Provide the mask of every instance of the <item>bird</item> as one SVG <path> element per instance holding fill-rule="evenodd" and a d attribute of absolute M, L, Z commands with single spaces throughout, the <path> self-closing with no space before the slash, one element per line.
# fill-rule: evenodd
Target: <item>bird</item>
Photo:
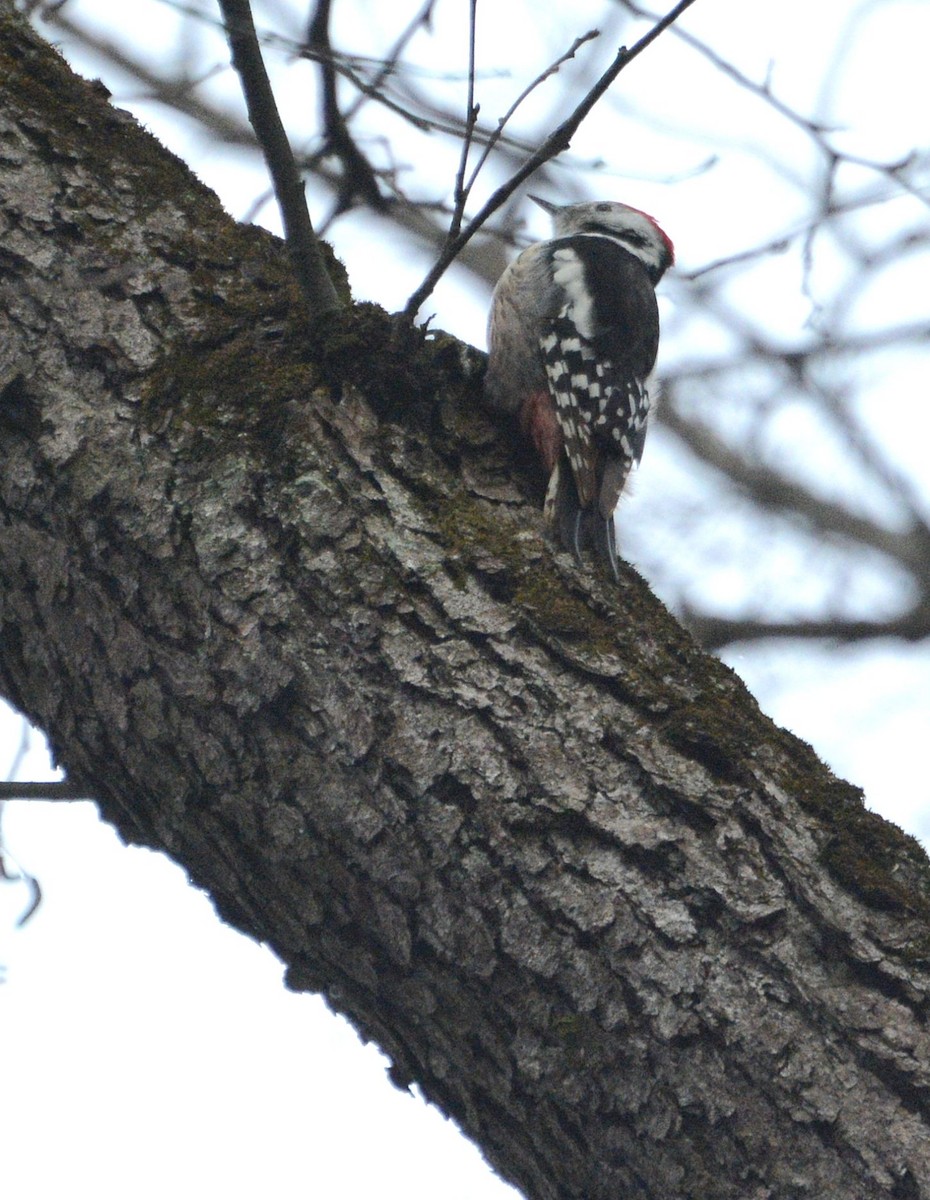
<path fill-rule="evenodd" d="M 538 196 L 530 196 L 552 219 L 553 238 L 530 245 L 506 268 L 494 290 L 488 324 L 489 357 L 483 392 L 491 409 L 514 419 L 517 436 L 528 441 L 549 477 L 544 506 L 544 522 L 580 563 L 582 550 L 590 548 L 615 579 L 619 578 L 614 514 L 629 473 L 642 457 L 650 405 L 648 382 L 657 357 L 660 319 L 654 288 L 674 261 L 674 245 L 652 215 L 617 201 L 596 201 L 559 205 Z"/>

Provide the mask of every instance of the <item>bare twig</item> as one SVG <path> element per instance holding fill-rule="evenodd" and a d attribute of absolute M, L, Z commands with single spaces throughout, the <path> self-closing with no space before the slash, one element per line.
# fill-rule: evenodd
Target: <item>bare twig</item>
<path fill-rule="evenodd" d="M 466 110 L 461 146 L 459 166 L 456 175 L 453 197 L 453 212 L 449 232 L 449 237 L 455 237 L 460 231 L 465 209 L 473 177 L 466 186 L 465 179 L 469 154 L 471 147 L 479 110 L 474 98 L 475 76 L 475 53 L 477 0 L 469 0 L 469 30 L 468 75 Z"/>
<path fill-rule="evenodd" d="M 349 66 L 347 62 L 340 62 L 339 57 L 334 53 L 327 57 L 333 71 L 340 74 L 361 93 L 343 115 L 342 119 L 346 126 L 365 101 L 373 100 L 421 132 L 432 132 L 436 127 L 434 122 L 411 111 L 388 95 L 384 83 L 377 82 L 381 72 L 370 82 L 365 80 L 355 68 Z M 307 49 L 301 56 L 317 63 L 323 63 L 323 54 Z"/>
<path fill-rule="evenodd" d="M 209 103 L 197 92 L 197 80 L 185 77 L 174 80 L 165 79 L 114 41 L 67 19 L 65 13 L 44 8 L 41 16 L 60 31 L 92 53 L 101 56 L 138 82 L 142 90 L 137 98 L 149 99 L 182 113 L 208 130 L 215 137 L 232 146 L 253 150 L 257 144 L 254 133 L 248 125 Z M 427 22 L 435 0 L 429 0 L 397 41 L 387 60 L 366 59 L 359 56 L 331 53 L 333 69 L 362 94 L 343 112 L 346 122 L 367 100 L 372 100 L 421 132 L 437 132 L 460 140 L 463 127 L 461 118 L 452 116 L 418 95 L 413 98 L 426 115 L 421 115 L 388 96 L 382 82 L 393 74 L 398 65 L 391 56 L 401 51 L 418 24 Z M 323 152 L 315 152 L 299 158 L 300 170 L 312 173 L 337 196 L 342 181 L 325 167 Z M 528 141 L 507 137 L 499 140 L 514 153 L 529 153 L 533 147 Z M 474 128 L 473 142 L 485 145 L 498 133 L 478 123 Z M 289 40 L 289 50 L 317 63 L 320 55 Z M 412 207 L 407 198 L 394 196 L 407 202 L 402 206 L 393 205 L 393 218 L 401 225 L 405 224 L 404 214 Z M 377 66 L 377 72 L 368 81 L 358 72 L 363 64 Z M 441 245 L 445 231 L 436 230 L 436 236 L 430 236 L 430 249 Z M 249 221 L 264 202 L 264 198 L 251 206 Z M 261 40 L 283 41 L 263 34 Z M 388 182 L 378 173 L 382 188 Z M 202 20 L 205 14 L 190 12 Z"/>
<path fill-rule="evenodd" d="M 30 898 L 26 907 L 17 918 L 15 927 L 20 928 L 26 924 L 38 909 L 42 901 L 42 890 L 37 879 L 26 872 L 22 872 L 21 879 L 26 885 L 29 890 Z"/>
<path fill-rule="evenodd" d="M 738 357 L 712 357 L 688 360 L 664 373 L 665 383 L 675 383 L 682 379 L 713 378 L 748 366 L 754 361 L 779 361 L 787 365 L 801 360 L 830 362 L 842 358 L 902 346 L 930 343 L 930 323 L 923 321 L 903 323 L 887 329 L 846 334 L 841 340 L 824 339 L 785 344 L 769 338 L 740 320 L 733 308 L 717 304 L 717 312 L 730 322 L 731 330 L 743 339 L 746 353 Z M 707 292 L 701 294 L 706 306 L 710 303 Z"/>
<path fill-rule="evenodd" d="M 64 781 L 34 782 L 0 781 L 0 800 L 26 800 L 71 801 L 93 799 L 87 792 L 86 788 Z"/>
<path fill-rule="evenodd" d="M 500 119 L 496 128 L 487 139 L 484 149 L 469 179 L 467 187 L 470 190 L 489 155 L 501 139 L 505 127 L 519 107 L 537 87 L 560 70 L 561 66 L 574 57 L 579 48 L 587 42 L 600 36 L 600 30 L 593 29 L 576 38 L 570 47 L 523 90 L 510 107 Z"/>
<path fill-rule="evenodd" d="M 773 93 L 769 72 L 762 83 L 753 80 L 697 37 L 685 29 L 675 29 L 675 35 L 708 61 L 712 66 L 739 86 L 761 99 L 784 119 L 808 135 L 833 164 L 839 161 L 874 171 L 887 177 L 908 194 L 930 207 L 930 198 L 924 189 L 914 187 L 902 172 L 910 165 L 911 155 L 891 164 L 846 153 L 838 153 L 826 136 L 833 131 L 827 124 L 801 114 Z M 655 19 L 655 14 L 631 0 L 619 0 L 629 11 L 644 19 Z M 833 170 L 828 171 L 828 180 L 832 184 Z"/>
<path fill-rule="evenodd" d="M 894 531 L 853 513 L 844 505 L 814 496 L 807 488 L 763 463 L 749 459 L 726 445 L 706 426 L 681 416 L 672 404 L 666 403 L 660 411 L 663 425 L 681 438 L 690 451 L 747 495 L 762 510 L 794 515 L 805 520 L 818 531 L 876 549 L 899 561 L 907 561 L 916 547 L 909 531 Z"/>
<path fill-rule="evenodd" d="M 685 607 L 680 612 L 681 618 L 705 649 L 716 651 L 734 643 L 767 639 L 823 640 L 847 643 L 889 638 L 912 642 L 921 641 L 930 636 L 930 611 L 918 608 L 900 616 L 878 621 L 847 618 L 835 613 L 821 618 L 786 621 L 771 621 L 749 617 L 737 618 L 710 616 Z"/>
<path fill-rule="evenodd" d="M 304 192 L 287 135 L 280 117 L 263 60 L 248 0 L 220 0 L 234 67 L 240 79 L 251 123 L 263 152 L 274 187 L 283 222 L 287 245 L 297 277 L 312 315 L 316 316 L 339 307 L 340 301 L 327 271 L 307 209 Z"/>
<path fill-rule="evenodd" d="M 507 182 L 496 190 L 479 212 L 458 235 L 450 238 L 435 264 L 405 306 L 406 316 L 413 318 L 438 281 L 461 250 L 487 220 L 540 166 L 568 148 L 572 138 L 584 119 L 606 92 L 625 67 L 651 45 L 696 0 L 681 0 L 678 4 L 630 49 L 622 46 L 612 63 L 573 111 L 550 135 L 543 144 L 511 177 Z"/>
<path fill-rule="evenodd" d="M 28 890 L 29 898 L 27 905 L 15 921 L 16 927 L 23 927 L 40 905 L 42 898 L 41 888 L 37 879 L 26 871 L 18 864 L 14 864 L 12 869 L 10 856 L 5 856 L 0 861 L 0 882 L 24 884 Z"/>
<path fill-rule="evenodd" d="M 335 59 L 331 45 L 329 29 L 332 0 L 318 0 L 308 31 L 308 51 L 312 53 L 320 64 L 323 102 L 324 155 L 335 155 L 342 167 L 342 178 L 337 201 L 337 213 L 351 208 L 356 195 L 376 211 L 384 211 L 386 205 L 379 189 L 376 176 L 371 164 L 355 143 L 339 106 L 336 82 Z"/>
<path fill-rule="evenodd" d="M 921 560 L 914 565 L 916 574 L 925 578 L 930 572 L 930 525 L 926 501 L 905 473 L 895 468 L 887 456 L 881 442 L 876 440 L 862 425 L 849 406 L 827 390 L 814 384 L 815 393 L 820 401 L 820 408 L 835 425 L 845 445 L 857 456 L 862 466 L 905 511 L 914 534 L 922 533 L 922 542 L 914 535 L 912 542 L 921 544 Z"/>
<path fill-rule="evenodd" d="M 385 58 L 379 65 L 377 73 L 365 87 L 358 89 L 364 93 L 358 97 L 346 111 L 345 118 L 347 122 L 353 118 L 366 100 L 371 98 L 383 100 L 383 86 L 389 77 L 396 72 L 401 55 L 416 31 L 420 28 L 429 26 L 436 0 L 425 0 L 420 10 L 416 13 L 397 39 Z M 405 114 L 408 118 L 412 114 Z"/>

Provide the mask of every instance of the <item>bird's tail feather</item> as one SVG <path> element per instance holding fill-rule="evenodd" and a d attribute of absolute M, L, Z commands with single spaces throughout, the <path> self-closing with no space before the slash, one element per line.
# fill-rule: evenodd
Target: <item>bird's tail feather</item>
<path fill-rule="evenodd" d="M 616 527 L 613 512 L 605 518 L 593 505 L 589 512 L 595 556 L 606 568 L 614 580 L 618 581 L 620 576 L 616 545 Z"/>
<path fill-rule="evenodd" d="M 582 551 L 589 548 L 614 580 L 619 580 L 619 570 L 613 513 L 603 516 L 597 503 L 581 508 L 573 475 L 567 464 L 559 461 L 554 468 L 548 485 L 544 508 L 546 524 L 553 530 L 563 548 L 573 555 L 577 563 L 582 564 Z"/>

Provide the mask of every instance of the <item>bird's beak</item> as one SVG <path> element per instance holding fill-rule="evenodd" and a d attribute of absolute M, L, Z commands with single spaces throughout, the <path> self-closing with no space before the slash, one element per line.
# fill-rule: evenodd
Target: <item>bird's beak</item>
<path fill-rule="evenodd" d="M 530 194 L 529 198 L 533 201 L 552 217 L 561 207 L 552 202 L 537 196 Z"/>

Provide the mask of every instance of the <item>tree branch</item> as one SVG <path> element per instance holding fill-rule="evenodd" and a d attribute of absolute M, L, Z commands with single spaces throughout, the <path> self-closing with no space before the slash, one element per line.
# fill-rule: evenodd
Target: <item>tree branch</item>
<path fill-rule="evenodd" d="M 2 20 L 0 105 L 7 169 L 0 174 L 0 210 L 16 233 L 16 253 L 2 256 L 0 380 L 15 380 L 0 392 L 0 687 L 49 737 L 70 778 L 88 781 L 104 813 L 126 836 L 169 851 L 232 924 L 270 945 L 286 964 L 291 988 L 318 991 L 391 1057 L 396 1082 L 415 1081 L 479 1143 L 493 1165 L 533 1200 L 663 1200 L 685 1194 L 743 1200 L 749 1189 L 773 1199 L 919 1196 L 930 1187 L 930 974 L 927 957 L 930 867 L 916 843 L 865 810 L 859 792 L 834 778 L 807 747 L 765 719 L 732 672 L 700 652 L 629 567 L 611 588 L 550 548 L 539 533 L 538 480 L 483 417 L 458 344 L 432 340 L 369 306 L 341 316 L 336 338 L 288 324 L 293 288 L 275 238 L 232 222 L 209 191 L 21 28 Z"/>
<path fill-rule="evenodd" d="M 772 621 L 754 617 L 732 618 L 710 615 L 684 605 L 681 617 L 700 644 L 710 650 L 717 651 L 740 642 L 767 640 L 819 640 L 824 642 L 853 643 L 872 640 L 895 638 L 908 642 L 923 641 L 930 637 L 930 610 L 918 608 L 899 617 L 876 621 L 850 619 L 838 614 L 812 620 Z"/>
<path fill-rule="evenodd" d="M 532 81 L 524 89 L 499 120 L 497 126 L 485 139 L 484 149 L 473 170 L 468 182 L 467 191 L 471 190 L 484 164 L 491 153 L 501 141 L 504 129 L 523 102 L 544 82 L 559 71 L 564 64 L 573 58 L 582 45 L 600 36 L 599 30 L 589 30 L 588 32 L 575 38 L 571 46 Z"/>
<path fill-rule="evenodd" d="M 284 227 L 286 241 L 296 275 L 312 317 L 340 307 L 340 300 L 327 270 L 307 209 L 303 186 L 300 180 L 288 138 L 280 117 L 264 64 L 252 16 L 249 0 L 219 0 L 223 15 L 234 67 L 240 79 L 250 120 L 263 153 L 271 176 Z"/>
<path fill-rule="evenodd" d="M 87 788 L 64 781 L 25 782 L 21 781 L 0 781 L 0 800 L 23 800 L 60 801 L 92 800 Z"/>
<path fill-rule="evenodd" d="M 651 45 L 696 0 L 681 0 L 678 4 L 630 49 L 622 46 L 612 63 L 573 111 L 549 136 L 543 144 L 511 177 L 507 182 L 496 190 L 479 212 L 458 235 L 450 238 L 437 260 L 417 290 L 412 294 L 405 307 L 405 313 L 410 319 L 414 317 L 441 277 L 463 248 L 494 212 L 541 166 L 569 147 L 572 138 L 584 119 L 613 83 L 625 67 Z"/>
<path fill-rule="evenodd" d="M 333 154 L 343 167 L 337 203 L 337 213 L 348 209 L 357 195 L 376 211 L 385 211 L 386 203 L 379 190 L 375 174 L 369 161 L 361 152 L 352 137 L 339 105 L 333 54 L 329 31 L 331 0 L 318 0 L 309 26 L 307 49 L 319 63 L 322 81 L 324 146 L 323 155 Z"/>
<path fill-rule="evenodd" d="M 675 35 L 713 65 L 715 69 L 764 102 L 786 121 L 805 133 L 828 159 L 859 166 L 883 175 L 903 190 L 926 206 L 930 206 L 930 199 L 925 188 L 913 187 L 902 173 L 910 162 L 910 156 L 891 164 L 835 150 L 827 135 L 832 131 L 821 122 L 802 114 L 780 99 L 773 91 L 769 80 L 760 83 L 747 76 L 700 39 L 684 29 L 675 29 Z M 627 10 L 644 19 L 655 20 L 655 14 L 631 0 L 619 0 Z"/>
<path fill-rule="evenodd" d="M 389 50 L 384 60 L 379 64 L 375 76 L 368 82 L 360 81 L 356 83 L 361 93 L 347 110 L 345 115 L 348 122 L 368 99 L 384 100 L 384 86 L 389 78 L 397 71 L 401 55 L 414 34 L 422 27 L 429 27 L 436 0 L 424 0 L 419 10 L 415 13 Z M 406 119 L 418 123 L 421 128 L 424 123 L 405 112 L 398 106 L 395 110 Z"/>
<path fill-rule="evenodd" d="M 466 108 L 460 154 L 460 158 L 453 191 L 453 208 L 449 234 L 453 237 L 459 233 L 469 192 L 465 179 L 470 151 L 479 110 L 475 102 L 475 74 L 476 70 L 475 53 L 477 0 L 469 0 L 468 74 Z"/>
<path fill-rule="evenodd" d="M 846 506 L 815 495 L 806 487 L 763 463 L 749 458 L 729 447 L 708 428 L 695 421 L 684 418 L 671 403 L 661 409 L 662 424 L 677 435 L 694 455 L 740 489 L 763 511 L 794 515 L 807 522 L 820 533 L 834 536 L 886 554 L 920 574 L 930 571 L 930 536 L 916 524 L 903 532 L 887 528 L 865 517 L 858 516 Z"/>

